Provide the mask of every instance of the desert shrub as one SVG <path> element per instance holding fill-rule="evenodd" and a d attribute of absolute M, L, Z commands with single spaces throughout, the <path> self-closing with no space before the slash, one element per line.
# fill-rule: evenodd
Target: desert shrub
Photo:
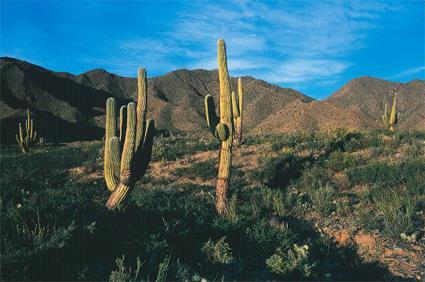
<path fill-rule="evenodd" d="M 382 184 L 391 187 L 396 187 L 402 185 L 406 185 L 408 190 L 415 193 L 423 193 L 425 182 L 423 175 L 425 175 L 425 159 L 416 159 L 404 160 L 403 162 L 390 164 L 386 162 L 378 162 L 351 169 L 346 173 L 351 184 L 351 185 L 372 183 L 370 184 Z"/>
<path fill-rule="evenodd" d="M 325 163 L 326 168 L 328 168 L 334 171 L 342 171 L 349 168 L 355 167 L 363 163 L 363 161 L 357 157 L 350 154 L 338 151 L 331 153 Z"/>
<path fill-rule="evenodd" d="M 309 277 L 314 264 L 309 262 L 309 248 L 307 245 L 301 246 L 294 244 L 291 248 L 279 247 L 275 250 L 275 253 L 271 257 L 266 260 L 266 265 L 270 271 L 279 275 L 286 275 L 291 272 L 296 271 L 304 277 Z"/>
<path fill-rule="evenodd" d="M 332 183 L 332 179 L 329 175 L 327 170 L 323 167 L 319 166 L 315 166 L 310 169 L 306 170 L 297 182 L 296 185 L 297 188 L 302 191 L 308 192 L 311 187 L 317 187 L 323 183 Z"/>
<path fill-rule="evenodd" d="M 395 238 L 399 237 L 401 233 L 407 233 L 411 231 L 414 226 L 414 218 L 417 201 L 415 197 L 404 192 L 392 191 L 393 190 L 386 191 L 384 190 L 374 196 L 373 200 L 376 206 L 381 213 L 382 211 L 382 216 L 384 225 L 384 229 L 386 233 Z"/>
<path fill-rule="evenodd" d="M 173 161 L 186 155 L 193 154 L 197 152 L 202 151 L 213 150 L 218 148 L 219 144 L 217 140 L 213 138 L 202 138 L 198 139 L 183 137 L 169 137 L 167 138 L 155 139 L 152 158 L 154 160 Z"/>
<path fill-rule="evenodd" d="M 193 178 L 200 177 L 206 179 L 212 179 L 216 177 L 217 171 L 217 160 L 213 159 L 209 159 L 209 160 L 202 162 L 197 162 L 191 165 L 190 167 L 178 168 L 172 173 L 175 175 L 181 177 L 185 176 L 186 177 Z"/>
<path fill-rule="evenodd" d="M 411 158 L 415 158 L 419 156 L 423 156 L 424 154 L 424 144 L 420 144 L 419 142 L 413 142 L 406 150 L 406 155 Z"/>
<path fill-rule="evenodd" d="M 269 188 L 262 188 L 262 193 L 264 205 L 267 209 L 271 210 L 274 214 L 276 214 L 280 216 L 284 216 L 286 212 L 285 197 L 284 193 L 278 190 L 274 190 Z"/>
<path fill-rule="evenodd" d="M 310 187 L 308 194 L 311 201 L 315 210 L 321 214 L 323 216 L 327 216 L 333 211 L 334 207 L 333 201 L 335 196 L 335 192 L 334 188 L 327 183 L 325 184 L 319 183 L 317 184 L 319 185 Z"/>
<path fill-rule="evenodd" d="M 267 158 L 262 162 L 263 164 L 261 168 L 257 171 L 254 171 L 252 175 L 253 178 L 260 181 L 270 187 L 275 188 L 284 188 L 286 187 L 300 176 L 304 167 L 304 162 L 305 160 L 291 153 L 286 153 L 273 158 Z"/>
<path fill-rule="evenodd" d="M 112 282 L 132 282 L 141 281 L 138 277 L 142 265 L 142 261 L 138 258 L 136 260 L 136 268 L 133 272 L 131 267 L 126 267 L 124 262 L 125 258 L 124 254 L 115 261 L 117 269 L 112 271 L 109 277 L 109 281 Z"/>
<path fill-rule="evenodd" d="M 232 263 L 234 259 L 233 258 L 232 251 L 229 244 L 225 241 L 227 237 L 223 237 L 216 242 L 215 242 L 210 239 L 202 246 L 202 252 L 205 253 L 208 258 L 209 261 L 215 264 L 217 263 L 222 264 L 228 264 Z"/>

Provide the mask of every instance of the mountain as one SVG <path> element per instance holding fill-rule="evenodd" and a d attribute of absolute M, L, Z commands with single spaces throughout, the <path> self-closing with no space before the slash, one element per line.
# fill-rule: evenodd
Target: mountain
<path fill-rule="evenodd" d="M 288 133 L 299 131 L 305 131 L 331 130 L 337 128 L 364 129 L 378 128 L 381 127 L 379 123 L 357 109 L 352 107 L 342 108 L 325 101 L 313 101 L 306 103 L 299 100 L 293 102 L 283 106 L 279 111 L 269 116 L 265 119 L 253 130 L 258 133 L 270 132 L 271 131 L 275 132 Z"/>
<path fill-rule="evenodd" d="M 391 107 L 392 100 L 395 92 L 398 96 L 397 101 L 397 110 L 399 113 L 399 119 L 398 128 L 405 130 L 425 130 L 425 81 L 421 80 L 416 80 L 406 83 L 391 82 L 380 79 L 368 77 L 360 77 L 350 81 L 324 101 L 312 101 L 308 103 L 297 100 L 282 106 L 280 110 L 270 115 L 259 124 L 255 129 L 256 132 L 286 132 L 320 130 L 328 130 L 340 127 L 355 129 L 377 129 L 383 127 L 381 117 L 386 103 Z"/>
<path fill-rule="evenodd" d="M 50 141 L 63 141 L 84 140 L 102 137 L 105 115 L 105 104 L 108 97 L 116 97 L 118 104 L 124 104 L 136 98 L 136 78 L 122 77 L 100 69 L 93 70 L 79 75 L 61 72 L 54 72 L 27 62 L 3 56 L 0 60 L 0 70 L 1 94 L 0 105 L 1 143 L 7 143 L 14 142 L 18 122 L 23 120 L 26 108 L 29 108 L 34 117 L 36 130 Z M 148 96 L 149 102 L 148 115 L 154 118 L 159 129 L 180 132 L 204 132 L 208 135 L 204 115 L 204 97 L 208 94 L 212 94 L 217 103 L 219 84 L 217 71 L 195 70 L 183 70 L 172 71 L 163 76 L 148 79 Z M 306 103 L 311 102 L 312 99 L 292 89 L 280 87 L 248 76 L 243 78 L 245 97 L 245 118 L 244 125 L 247 132 L 253 129 L 263 120 L 276 113 L 284 106 L 296 100 Z M 236 89 L 236 78 L 232 78 L 232 89 Z"/>
<path fill-rule="evenodd" d="M 395 92 L 397 94 L 397 109 L 399 113 L 399 128 L 407 130 L 425 130 L 425 80 L 415 80 L 405 83 L 391 82 L 380 79 L 368 77 L 360 77 L 350 81 L 325 101 L 344 109 L 348 108 L 355 109 L 371 119 L 381 122 L 381 117 L 386 103 L 390 106 Z"/>

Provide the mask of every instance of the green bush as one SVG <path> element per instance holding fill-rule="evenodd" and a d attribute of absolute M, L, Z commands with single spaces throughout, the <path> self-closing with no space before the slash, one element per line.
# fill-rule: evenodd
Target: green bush
<path fill-rule="evenodd" d="M 197 162 L 193 164 L 190 167 L 178 168 L 173 172 L 174 176 L 193 178 L 200 177 L 206 179 L 212 179 L 216 177 L 217 173 L 217 167 L 218 163 L 217 160 L 213 159 L 209 159 L 209 160 L 202 162 Z"/>
<path fill-rule="evenodd" d="M 256 180 L 258 180 L 270 187 L 275 188 L 283 188 L 287 187 L 290 183 L 297 179 L 302 173 L 303 167 L 304 169 L 305 160 L 291 153 L 286 153 L 273 158 L 267 158 L 263 161 L 263 165 L 258 171 L 254 171 L 252 177 Z"/>
<path fill-rule="evenodd" d="M 311 201 L 315 210 L 321 214 L 323 216 L 328 216 L 334 209 L 334 205 L 333 203 L 335 192 L 334 188 L 327 183 L 323 185 L 320 183 L 318 184 L 320 185 L 311 187 L 308 192 Z"/>
<path fill-rule="evenodd" d="M 233 262 L 233 258 L 232 251 L 229 244 L 225 241 L 227 237 L 223 237 L 216 242 L 215 242 L 210 239 L 202 246 L 202 252 L 205 253 L 209 261 L 213 263 L 225 264 L 229 264 Z"/>
<path fill-rule="evenodd" d="M 399 237 L 401 233 L 407 233 L 411 232 L 414 227 L 414 218 L 417 201 L 416 197 L 404 192 L 392 191 L 386 191 L 384 190 L 374 196 L 373 200 L 376 205 L 378 209 L 382 214 L 383 221 L 384 225 L 384 229 L 386 233 L 395 238 Z"/>
<path fill-rule="evenodd" d="M 270 271 L 277 274 L 281 275 L 285 275 L 291 272 L 296 271 L 300 273 L 304 277 L 308 277 L 311 275 L 311 271 L 314 266 L 315 265 L 309 262 L 309 247 L 306 245 L 300 247 L 295 243 L 292 248 L 286 249 L 287 248 L 278 247 L 275 252 L 271 257 L 266 260 L 266 264 Z"/>

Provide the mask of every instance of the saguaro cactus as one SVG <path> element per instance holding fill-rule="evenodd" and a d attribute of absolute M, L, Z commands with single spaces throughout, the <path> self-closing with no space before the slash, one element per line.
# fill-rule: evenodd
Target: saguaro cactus
<path fill-rule="evenodd" d="M 210 94 L 205 97 L 205 102 L 206 120 L 211 132 L 221 141 L 219 156 L 219 161 L 218 176 L 216 184 L 216 209 L 219 215 L 226 214 L 228 192 L 230 184 L 230 179 L 232 155 L 232 150 L 234 121 L 232 115 L 232 111 L 236 111 L 237 107 L 232 107 L 232 97 L 230 87 L 230 80 L 228 72 L 227 64 L 226 49 L 224 40 L 220 39 L 217 44 L 218 48 L 219 83 L 220 85 L 220 116 L 217 117 L 213 98 Z"/>
<path fill-rule="evenodd" d="M 30 146 L 36 143 L 37 132 L 35 131 L 34 130 L 34 122 L 30 115 L 30 112 L 28 108 L 27 110 L 27 118 L 25 121 L 25 132 L 24 130 L 21 123 L 19 123 L 19 136 L 17 133 L 16 138 L 16 140 L 20 147 L 23 153 L 25 153 L 29 151 Z"/>
<path fill-rule="evenodd" d="M 136 183 L 145 173 L 147 169 L 151 158 L 153 141 L 155 133 L 154 121 L 150 119 L 146 119 L 147 103 L 147 86 L 146 73 L 145 69 L 139 69 L 138 74 L 138 98 L 137 105 L 132 101 L 126 106 L 120 107 L 120 123 L 119 138 L 117 135 L 117 124 L 114 98 L 108 98 L 106 105 L 106 128 L 104 158 L 104 175 L 108 189 L 112 192 L 106 204 L 107 208 L 112 209 L 116 208 L 125 198 L 134 187 Z"/>
<path fill-rule="evenodd" d="M 390 131 L 394 132 L 395 130 L 395 125 L 397 124 L 398 120 L 398 116 L 396 106 L 397 94 L 394 94 L 393 104 L 392 105 L 391 112 L 392 113 L 388 114 L 388 105 L 386 102 L 384 112 L 382 116 L 382 120 L 385 127 L 388 128 L 389 128 Z"/>
<path fill-rule="evenodd" d="M 238 79 L 238 100 L 236 100 L 236 96 L 235 92 L 232 92 L 232 103 L 233 121 L 235 129 L 234 135 L 235 133 L 234 142 L 236 144 L 240 144 L 242 141 L 242 126 L 243 104 L 243 94 L 242 79 L 240 76 Z"/>

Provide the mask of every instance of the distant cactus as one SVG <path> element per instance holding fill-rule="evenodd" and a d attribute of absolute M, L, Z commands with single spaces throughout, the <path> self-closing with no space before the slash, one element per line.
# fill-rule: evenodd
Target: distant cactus
<path fill-rule="evenodd" d="M 389 128 L 390 131 L 394 132 L 395 130 L 395 125 L 397 124 L 398 120 L 398 115 L 396 107 L 397 94 L 394 94 L 393 104 L 392 105 L 391 112 L 392 113 L 388 114 L 388 105 L 389 104 L 385 103 L 385 107 L 384 112 L 382 116 L 382 120 L 385 127 L 388 128 Z"/>
<path fill-rule="evenodd" d="M 104 158 L 104 175 L 108 189 L 112 192 L 106 204 L 107 208 L 112 209 L 116 208 L 125 198 L 134 187 L 136 183 L 145 173 L 147 169 L 151 158 L 153 141 L 155 133 L 154 121 L 150 119 L 146 119 L 147 103 L 147 86 L 146 73 L 145 69 L 139 69 L 138 74 L 138 96 L 137 105 L 132 101 L 126 106 L 121 107 L 120 112 L 120 121 L 119 138 L 117 134 L 116 106 L 114 98 L 108 98 L 106 105 L 106 128 Z"/>
<path fill-rule="evenodd" d="M 25 153 L 29 151 L 30 146 L 34 145 L 36 142 L 37 133 L 34 129 L 34 122 L 30 115 L 30 112 L 28 108 L 27 111 L 27 118 L 25 121 L 25 132 L 24 130 L 21 123 L 19 123 L 19 134 L 16 135 L 16 140 L 20 147 L 23 153 Z"/>
<path fill-rule="evenodd" d="M 242 126 L 243 104 L 243 95 L 242 78 L 238 77 L 238 100 L 236 100 L 236 96 L 235 92 L 232 92 L 232 105 L 233 117 L 233 121 L 235 128 L 235 132 L 234 143 L 237 145 L 242 143 Z"/>
<path fill-rule="evenodd" d="M 225 43 L 223 39 L 219 39 L 217 44 L 218 48 L 219 81 L 220 85 L 220 117 L 217 117 L 213 98 L 210 94 L 205 97 L 205 110 L 207 123 L 213 135 L 218 138 L 221 142 L 219 157 L 219 161 L 218 176 L 216 186 L 216 211 L 221 215 L 225 214 L 227 210 L 227 200 L 230 181 L 232 154 L 232 145 L 234 136 L 233 131 L 235 121 L 231 113 L 237 113 L 239 109 L 234 103 L 232 108 L 232 100 L 236 100 L 235 94 L 231 95 L 230 84 L 230 79 L 227 67 L 227 60 Z M 239 114 L 236 118 L 240 118 Z"/>

